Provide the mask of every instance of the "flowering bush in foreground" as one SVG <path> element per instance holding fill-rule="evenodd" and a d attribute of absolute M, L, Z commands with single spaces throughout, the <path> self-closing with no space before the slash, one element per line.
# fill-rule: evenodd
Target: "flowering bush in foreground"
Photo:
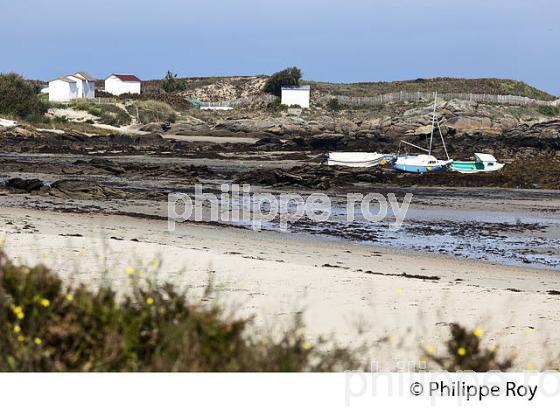
<path fill-rule="evenodd" d="M 498 357 L 496 347 L 484 348 L 481 345 L 482 330 L 478 328 L 470 331 L 457 324 L 451 324 L 451 337 L 446 344 L 447 350 L 446 354 L 439 356 L 433 352 L 425 351 L 428 359 L 442 368 L 448 371 L 453 372 L 468 370 L 480 372 L 487 372 L 493 370 L 505 371 L 510 369 L 513 365 L 513 358 L 508 357 L 501 360 Z"/>
<path fill-rule="evenodd" d="M 106 285 L 94 290 L 84 286 L 67 287 L 55 273 L 42 265 L 31 267 L 15 265 L 0 249 L 0 371 L 289 371 L 341 371 L 367 368 L 365 350 L 341 348 L 326 340 L 320 339 L 312 344 L 306 339 L 302 323 L 296 318 L 292 327 L 279 338 L 257 336 L 250 319 L 237 319 L 227 315 L 219 305 L 203 305 L 189 301 L 188 295 L 170 284 L 156 286 L 150 281 L 140 279 L 132 267 L 126 268 L 131 281 L 130 291 L 120 297 Z M 451 337 L 447 342 L 447 353 L 439 356 L 429 349 L 424 349 L 424 357 L 436 367 L 450 371 L 471 370 L 481 371 L 496 370 L 508 370 L 512 365 L 512 359 L 498 360 L 494 349 L 483 349 L 480 344 L 481 330 L 470 331 L 456 324 L 451 324 Z M 210 284 L 207 293 L 213 292 Z"/>
<path fill-rule="evenodd" d="M 228 318 L 219 306 L 205 306 L 189 303 L 188 296 L 171 285 L 154 286 L 149 282 L 131 281 L 131 292 L 121 297 L 108 287 L 102 287 L 94 291 L 84 286 L 67 288 L 58 276 L 42 265 L 31 267 L 14 265 L 4 253 L 0 254 L 0 371 L 339 371 L 358 368 L 355 356 L 351 351 L 330 346 L 326 349 L 326 341 L 320 340 L 312 345 L 306 340 L 301 324 L 296 320 L 292 328 L 279 339 L 256 337 L 250 332 L 251 320 Z"/>

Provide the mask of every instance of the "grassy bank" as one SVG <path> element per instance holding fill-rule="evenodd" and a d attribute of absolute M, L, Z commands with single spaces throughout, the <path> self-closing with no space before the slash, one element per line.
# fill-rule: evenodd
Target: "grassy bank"
<path fill-rule="evenodd" d="M 463 93 L 523 96 L 540 100 L 555 100 L 554 96 L 520 81 L 505 79 L 484 78 L 480 79 L 445 78 L 435 78 L 431 79 L 421 79 L 401 81 L 384 82 L 340 83 L 333 83 L 305 81 L 316 90 L 335 95 L 360 96 L 372 96 L 403 91 L 412 92 L 432 92 L 437 91 L 441 93 Z"/>
<path fill-rule="evenodd" d="M 99 122 L 107 125 L 118 126 L 129 125 L 131 122 L 131 118 L 125 110 L 113 104 L 101 104 L 97 103 L 93 100 L 83 99 L 79 99 L 71 101 L 70 107 L 80 111 L 84 111 L 99 118 Z"/>

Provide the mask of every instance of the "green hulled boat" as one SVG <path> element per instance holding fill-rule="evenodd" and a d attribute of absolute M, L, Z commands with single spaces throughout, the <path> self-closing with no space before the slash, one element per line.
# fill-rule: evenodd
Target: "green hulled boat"
<path fill-rule="evenodd" d="M 493 172 L 501 170 L 504 166 L 504 164 L 498 163 L 495 157 L 489 154 L 475 153 L 475 161 L 453 161 L 450 167 L 451 170 L 454 171 L 467 174 L 474 173 Z"/>

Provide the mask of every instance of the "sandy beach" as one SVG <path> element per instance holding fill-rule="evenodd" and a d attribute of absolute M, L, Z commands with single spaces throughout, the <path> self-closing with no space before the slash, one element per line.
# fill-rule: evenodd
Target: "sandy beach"
<path fill-rule="evenodd" d="M 448 334 L 448 324 L 454 322 L 479 327 L 490 345 L 497 344 L 505 351 L 518 354 L 517 368 L 524 370 L 530 362 L 536 366 L 545 365 L 552 359 L 549 355 L 560 347 L 558 296 L 548 294 L 552 290 L 560 290 L 560 278 L 557 271 L 503 265 L 446 256 L 430 255 L 302 234 L 254 231 L 230 227 L 188 223 L 179 224 L 175 232 L 167 232 L 167 221 L 96 213 L 80 214 L 2 207 L 0 211 L 1 235 L 8 255 L 23 263 L 46 263 L 68 278 L 94 285 L 107 278 L 118 289 L 126 289 L 128 281 L 126 270 L 130 265 L 138 271 L 161 260 L 159 280 L 190 287 L 190 293 L 199 298 L 210 279 L 215 283 L 216 296 L 241 315 L 253 315 L 260 328 L 278 331 L 289 325 L 295 314 L 302 312 L 310 336 L 331 335 L 341 344 L 355 346 L 365 339 L 371 342 L 388 336 L 387 341 L 375 345 L 368 360 L 376 360 L 382 370 L 395 370 L 405 362 L 417 360 L 421 346 L 442 349 L 442 342 Z"/>

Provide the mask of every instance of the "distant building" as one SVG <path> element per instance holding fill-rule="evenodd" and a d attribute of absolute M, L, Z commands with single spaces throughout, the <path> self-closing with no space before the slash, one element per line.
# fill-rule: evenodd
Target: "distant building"
<path fill-rule="evenodd" d="M 134 75 L 128 74 L 113 74 L 105 79 L 105 92 L 115 95 L 119 95 L 127 93 L 134 94 L 141 94 L 141 80 Z"/>
<path fill-rule="evenodd" d="M 281 104 L 288 106 L 299 106 L 302 108 L 310 108 L 310 86 L 302 86 L 300 87 L 282 87 L 281 92 Z"/>
<path fill-rule="evenodd" d="M 49 81 L 48 93 L 49 95 L 49 101 L 58 102 L 66 102 L 78 98 L 95 98 L 95 78 L 84 72 L 78 72 L 71 75 L 65 76 Z"/>

